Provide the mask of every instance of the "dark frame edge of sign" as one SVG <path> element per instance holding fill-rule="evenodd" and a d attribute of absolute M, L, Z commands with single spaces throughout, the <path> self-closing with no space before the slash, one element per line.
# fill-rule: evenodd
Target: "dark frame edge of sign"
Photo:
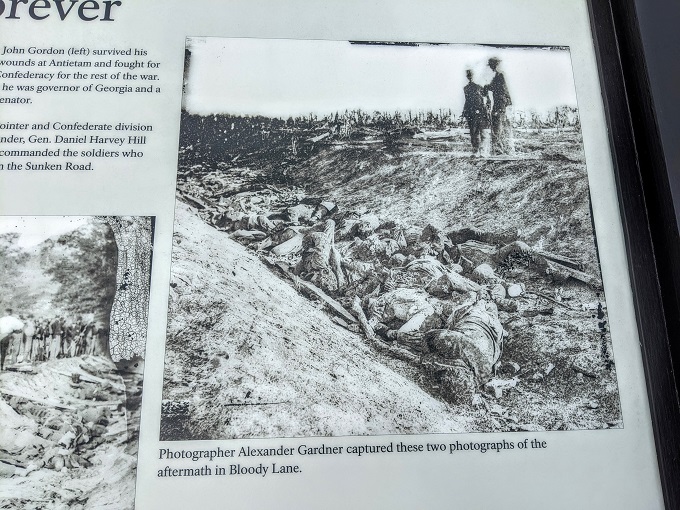
<path fill-rule="evenodd" d="M 658 273 L 661 277 L 659 283 L 665 310 L 671 358 L 674 364 L 676 389 L 680 389 L 680 344 L 671 340 L 680 337 L 680 265 L 673 261 L 680 261 L 680 235 L 674 204 L 670 175 L 667 168 L 661 141 L 661 137 L 654 107 L 642 40 L 638 24 L 634 0 L 618 0 L 613 15 L 618 38 L 624 78 L 628 92 L 628 100 L 640 167 L 640 173 L 647 205 L 647 210 L 652 241 L 655 248 Z"/>
<path fill-rule="evenodd" d="M 680 260 L 680 244 L 664 157 L 648 84 L 637 20 L 632 0 L 588 0 L 589 10 L 612 153 L 634 301 L 662 487 L 666 508 L 680 509 L 680 408 L 671 352 L 674 347 L 677 364 L 678 347 L 670 345 L 669 338 L 678 338 L 680 323 L 678 301 L 679 269 L 671 262 Z"/>

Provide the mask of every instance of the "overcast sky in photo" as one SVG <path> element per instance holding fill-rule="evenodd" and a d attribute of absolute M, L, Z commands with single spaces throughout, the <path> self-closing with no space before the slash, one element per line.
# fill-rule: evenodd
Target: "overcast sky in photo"
<path fill-rule="evenodd" d="M 473 69 L 476 83 L 488 84 L 494 75 L 486 63 L 491 56 L 500 57 L 515 109 L 543 112 L 561 105 L 577 106 L 570 54 L 567 49 L 512 47 L 500 48 L 476 45 L 429 45 L 409 46 L 352 44 L 348 42 L 312 40 L 189 38 L 186 45 L 192 52 L 186 87 L 185 108 L 191 113 L 205 114 L 222 113 L 287 117 L 312 113 L 323 115 L 347 109 L 360 109 L 366 112 L 451 109 L 460 113 L 464 104 L 463 88 L 466 83 L 465 69 Z"/>
<path fill-rule="evenodd" d="M 87 222 L 90 217 L 66 216 L 2 216 L 0 219 L 0 234 L 14 232 L 22 234 L 17 243 L 23 249 L 34 247 L 50 237 L 61 235 L 75 230 Z"/>

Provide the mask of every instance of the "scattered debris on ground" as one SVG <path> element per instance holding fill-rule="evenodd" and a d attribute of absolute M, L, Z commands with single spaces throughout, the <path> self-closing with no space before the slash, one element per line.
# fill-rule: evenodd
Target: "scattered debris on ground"
<path fill-rule="evenodd" d="M 531 135 L 539 147 L 551 141 L 550 157 L 467 158 L 452 148 L 463 143 L 462 134 L 453 130 L 432 135 L 400 133 L 389 148 L 378 145 L 372 132 L 354 140 L 318 139 L 322 146 L 301 157 L 274 158 L 265 151 L 249 154 L 246 167 L 241 159 L 213 166 L 205 161 L 180 166 L 172 283 L 164 415 L 195 423 L 210 413 L 210 400 L 190 402 L 179 398 L 182 383 L 196 390 L 187 375 L 203 380 L 202 368 L 189 358 L 186 349 L 198 349 L 179 319 L 197 306 L 218 309 L 221 317 L 206 317 L 198 328 L 206 349 L 224 351 L 235 342 L 262 341 L 255 321 L 247 332 L 234 317 L 243 314 L 238 300 L 222 307 L 223 298 L 200 285 L 206 273 L 219 276 L 250 296 L 253 286 L 270 285 L 260 304 L 284 327 L 291 322 L 301 325 L 293 337 L 268 330 L 268 342 L 283 343 L 312 335 L 302 315 L 276 303 L 287 286 L 306 296 L 312 306 L 325 310 L 335 338 L 367 337 L 371 356 L 383 356 L 381 363 L 408 377 L 412 386 L 440 400 L 440 382 L 419 369 L 422 341 L 402 342 L 401 328 L 408 319 L 376 325 L 370 301 L 403 288 L 425 293 L 441 322 L 471 295 L 495 303 L 498 318 L 506 332 L 502 355 L 495 363 L 495 375 L 483 385 L 476 406 L 447 404 L 459 416 L 467 419 L 465 430 L 552 430 L 620 427 L 618 391 L 589 209 L 587 179 L 579 135 L 569 131 Z M 248 275 L 234 271 L 226 276 L 220 230 L 228 233 L 259 260 Z M 255 427 L 226 427 L 211 438 L 274 435 L 263 414 Z M 196 236 L 181 224 L 194 222 L 183 203 L 215 231 L 203 231 L 202 248 L 195 248 Z M 252 364 L 288 363 L 281 351 L 277 356 L 251 359 Z M 295 427 L 293 434 L 334 434 L 338 431 Z M 244 384 L 237 367 L 231 367 L 235 392 Z M 333 358 L 337 353 L 332 343 L 318 355 Z M 222 368 L 223 359 L 209 355 L 212 364 Z M 229 364 L 240 362 L 239 353 L 230 353 Z M 224 397 L 224 390 L 215 386 L 214 393 Z M 317 387 L 321 400 L 329 393 Z M 284 422 L 279 432 L 290 433 Z M 186 257 L 194 262 L 189 270 Z"/>
<path fill-rule="evenodd" d="M 113 508 L 133 509 L 139 422 L 139 404 L 141 400 L 141 371 L 122 372 L 107 358 L 96 356 L 78 356 L 31 364 L 21 364 L 0 373 L 0 474 L 3 478 L 0 488 L 0 508 L 61 510 Z"/>

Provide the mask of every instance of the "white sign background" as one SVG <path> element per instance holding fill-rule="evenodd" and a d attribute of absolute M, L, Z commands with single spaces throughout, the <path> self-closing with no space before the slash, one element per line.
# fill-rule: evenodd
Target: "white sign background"
<path fill-rule="evenodd" d="M 309 0 L 235 1 L 123 0 L 111 22 L 82 22 L 77 19 L 33 21 L 25 13 L 16 21 L 0 17 L 0 45 L 147 49 L 149 60 L 159 61 L 162 92 L 154 95 L 80 94 L 38 95 L 31 106 L 1 105 L 0 122 L 98 121 L 154 124 L 142 158 L 100 160 L 94 172 L 0 172 L 0 215 L 152 215 L 157 217 L 137 488 L 137 508 L 145 510 L 248 508 L 426 508 L 431 505 L 445 508 L 600 509 L 647 509 L 663 507 L 644 379 L 600 87 L 586 3 L 580 0 L 381 1 L 313 2 Z M 285 477 L 156 478 L 159 446 L 193 449 L 222 445 L 222 441 L 159 443 L 160 409 L 185 38 L 189 36 L 510 44 L 570 46 L 584 140 L 594 216 L 618 376 L 624 422 L 623 430 L 438 436 L 439 442 L 536 438 L 549 442 L 546 450 L 439 456 L 390 455 L 357 457 L 304 458 L 304 474 Z M 297 445 L 298 440 L 229 441 L 229 448 Z M 346 444 L 350 438 L 308 439 L 307 444 Z"/>

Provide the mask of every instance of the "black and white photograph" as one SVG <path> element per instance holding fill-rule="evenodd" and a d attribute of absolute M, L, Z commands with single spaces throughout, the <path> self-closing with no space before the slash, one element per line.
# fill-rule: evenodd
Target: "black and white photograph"
<path fill-rule="evenodd" d="M 219 38 L 193 37 L 186 44 L 160 439 L 170 440 L 613 429 L 623 427 L 615 362 L 616 342 L 610 334 L 590 197 L 586 162 L 569 47 L 557 47 Z"/>
<path fill-rule="evenodd" d="M 134 508 L 137 459 L 148 314 L 154 218 L 125 216 L 0 216 L 1 315 L 0 322 L 1 369 L 0 374 L 0 477 L 0 509 L 67 509 Z"/>

